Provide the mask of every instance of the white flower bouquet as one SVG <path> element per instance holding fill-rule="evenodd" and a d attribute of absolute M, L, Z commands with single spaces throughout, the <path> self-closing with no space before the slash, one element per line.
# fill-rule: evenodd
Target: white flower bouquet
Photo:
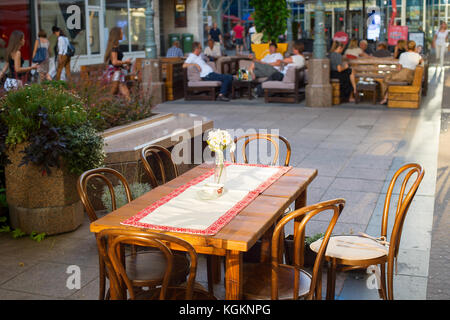
<path fill-rule="evenodd" d="M 219 184 L 223 179 L 225 165 L 224 164 L 224 156 L 223 151 L 230 147 L 230 152 L 235 152 L 236 146 L 230 134 L 225 130 L 218 129 L 209 132 L 207 142 L 209 147 L 211 151 L 215 152 L 216 162 L 215 183 Z"/>

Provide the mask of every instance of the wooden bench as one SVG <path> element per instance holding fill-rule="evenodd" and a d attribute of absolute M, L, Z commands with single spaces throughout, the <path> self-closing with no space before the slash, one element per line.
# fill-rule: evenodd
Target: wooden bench
<path fill-rule="evenodd" d="M 171 101 L 176 100 L 183 98 L 184 92 L 183 88 L 184 84 L 184 75 L 183 66 L 185 59 L 183 58 L 160 58 L 161 61 L 162 73 L 165 85 L 166 99 L 167 101 Z"/>
<path fill-rule="evenodd" d="M 407 85 L 407 83 L 388 82 L 388 107 L 393 108 L 419 108 L 421 100 L 422 88 L 422 82 L 424 70 L 424 66 L 417 66 L 414 75 L 414 79 L 411 85 Z"/>

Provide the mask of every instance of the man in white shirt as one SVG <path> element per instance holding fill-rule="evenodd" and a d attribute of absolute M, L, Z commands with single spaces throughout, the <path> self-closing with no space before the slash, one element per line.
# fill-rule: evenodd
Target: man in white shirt
<path fill-rule="evenodd" d="M 248 56 L 253 59 L 254 63 L 250 66 L 249 71 L 251 74 L 253 79 L 264 77 L 270 77 L 274 73 L 281 71 L 281 64 L 283 60 L 281 53 L 276 52 L 277 48 L 277 44 L 273 42 L 269 46 L 269 53 L 261 60 L 256 60 L 252 54 Z"/>
<path fill-rule="evenodd" d="M 196 67 L 200 73 L 200 78 L 204 81 L 218 81 L 222 82 L 221 88 L 218 97 L 219 100 L 224 101 L 230 101 L 226 96 L 229 92 L 233 79 L 232 75 L 230 75 L 215 73 L 211 67 L 206 62 L 201 56 L 202 50 L 202 45 L 198 42 L 193 42 L 193 51 L 188 57 L 183 65 L 183 69 L 192 66 Z"/>
<path fill-rule="evenodd" d="M 214 61 L 215 60 L 219 57 L 221 56 L 220 45 L 220 44 L 215 43 L 214 40 L 210 39 L 208 41 L 208 47 L 206 47 L 204 51 L 204 55 L 205 55 Z"/>

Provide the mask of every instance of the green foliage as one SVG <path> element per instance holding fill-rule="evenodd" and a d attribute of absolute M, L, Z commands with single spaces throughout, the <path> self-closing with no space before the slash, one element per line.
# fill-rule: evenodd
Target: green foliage
<path fill-rule="evenodd" d="M 313 236 L 311 237 L 306 237 L 305 240 L 306 245 L 308 245 L 309 247 L 309 245 L 323 237 L 324 237 L 325 234 L 323 233 L 318 233 Z"/>
<path fill-rule="evenodd" d="M 13 230 L 11 233 L 14 239 L 15 238 L 20 238 L 26 235 L 21 229 L 17 228 L 18 229 Z"/>
<path fill-rule="evenodd" d="M 4 188 L 0 188 L 0 208 L 4 208 L 8 207 L 7 201 L 6 198 L 6 190 Z M 0 217 L 0 222 L 2 222 L 1 219 L 3 217 Z"/>
<path fill-rule="evenodd" d="M 11 91 L 0 100 L 0 125 L 7 129 L 0 133 L 0 160 L 6 148 L 14 148 L 17 144 L 28 142 L 21 165 L 32 163 L 43 168 L 43 173 L 51 173 L 51 167 L 60 167 L 62 161 L 67 163 L 69 171 L 79 174 L 89 169 L 101 166 L 105 157 L 103 151 L 103 140 L 97 133 L 89 119 L 89 115 L 84 108 L 84 100 L 74 93 L 65 89 L 66 85 L 59 82 L 50 82 L 42 85 L 36 84 Z"/>
<path fill-rule="evenodd" d="M 278 37 L 286 32 L 287 28 L 287 20 L 290 15 L 286 0 L 273 0 L 269 1 L 265 0 L 250 0 L 250 4 L 255 10 L 253 15 L 256 29 L 259 32 L 263 32 L 263 42 L 277 42 Z"/>
<path fill-rule="evenodd" d="M 33 232 L 30 234 L 30 238 L 35 241 L 38 242 L 40 242 L 46 237 L 46 233 L 42 233 L 38 234 L 35 232 Z"/>
<path fill-rule="evenodd" d="M 143 183 L 134 183 L 130 185 L 130 189 L 133 199 L 135 199 L 151 190 L 151 186 L 147 184 Z M 127 203 L 127 200 L 125 190 L 121 183 L 120 185 L 115 186 L 114 189 L 115 196 L 117 208 L 121 207 Z M 102 202 L 106 209 L 110 212 L 112 211 L 111 195 L 107 186 L 104 186 L 103 193 L 101 197 Z"/>

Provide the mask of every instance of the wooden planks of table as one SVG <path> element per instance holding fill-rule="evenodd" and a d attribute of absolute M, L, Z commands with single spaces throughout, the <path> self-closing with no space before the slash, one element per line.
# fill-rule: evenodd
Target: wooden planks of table
<path fill-rule="evenodd" d="M 270 256 L 270 235 L 265 235 L 290 205 L 295 202 L 296 209 L 306 206 L 307 188 L 317 175 L 317 169 L 293 168 L 284 175 L 256 198 L 252 203 L 245 208 L 214 236 L 208 236 L 183 233 L 167 233 L 183 239 L 190 243 L 196 249 L 197 253 L 225 257 L 225 284 L 227 300 L 238 300 L 242 298 L 243 273 L 243 253 L 248 251 L 255 244 L 257 240 L 263 238 L 266 243 L 261 247 L 266 248 L 262 254 L 263 258 Z M 134 216 L 150 205 L 186 183 L 212 169 L 212 165 L 204 164 L 193 169 L 163 185 L 154 189 L 122 207 L 100 218 L 90 225 L 90 232 L 97 233 L 109 229 L 132 229 L 141 231 L 146 230 L 153 232 L 162 232 L 149 229 L 145 229 L 121 225 L 122 222 Z M 171 246 L 175 250 L 181 250 L 181 247 Z"/>

